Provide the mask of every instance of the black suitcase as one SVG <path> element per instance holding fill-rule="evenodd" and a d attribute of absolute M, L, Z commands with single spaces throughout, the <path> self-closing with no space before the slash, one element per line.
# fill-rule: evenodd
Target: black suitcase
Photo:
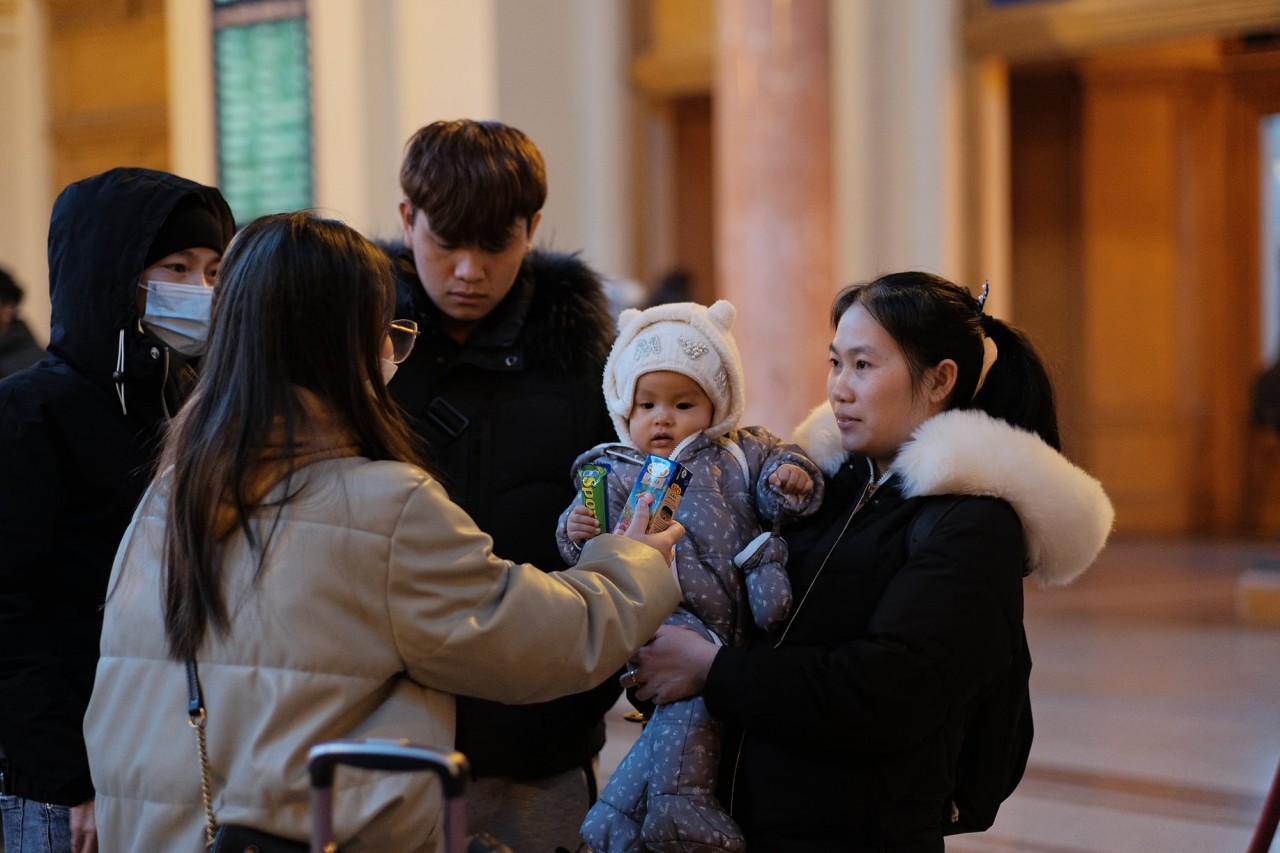
<path fill-rule="evenodd" d="M 511 853 L 510 849 L 483 833 L 474 837 L 468 847 L 464 792 L 469 770 L 465 757 L 457 751 L 445 751 L 395 740 L 379 739 L 329 741 L 318 744 L 309 751 L 308 764 L 311 786 L 312 812 L 311 853 L 338 853 L 333 837 L 332 814 L 334 774 L 338 766 L 343 765 L 364 769 L 391 772 L 433 771 L 441 778 L 444 801 L 443 828 L 446 853 Z"/>

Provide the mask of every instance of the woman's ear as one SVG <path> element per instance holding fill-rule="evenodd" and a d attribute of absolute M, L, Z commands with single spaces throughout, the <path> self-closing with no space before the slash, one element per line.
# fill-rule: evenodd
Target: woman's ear
<path fill-rule="evenodd" d="M 941 404 L 948 398 L 955 386 L 958 374 L 958 367 L 955 361 L 951 359 L 944 359 L 933 367 L 926 370 L 924 384 L 927 396 L 931 403 Z"/>

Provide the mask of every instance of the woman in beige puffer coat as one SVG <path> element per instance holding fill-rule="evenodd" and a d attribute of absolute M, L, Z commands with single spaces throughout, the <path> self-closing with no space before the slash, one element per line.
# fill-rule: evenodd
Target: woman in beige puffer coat
<path fill-rule="evenodd" d="M 550 574 L 494 556 L 489 539 L 415 460 L 382 379 L 412 342 L 412 332 L 387 331 L 393 302 L 390 267 L 376 248 L 343 224 L 300 213 L 264 217 L 243 230 L 228 253 L 215 300 L 205 375 L 168 439 L 160 474 L 142 501 L 117 555 L 107 598 L 99 670 L 85 725 L 102 851 L 202 851 L 207 836 L 195 735 L 187 723 L 187 661 L 196 662 L 207 715 L 208 768 L 214 818 L 301 840 L 309 828 L 306 752 L 315 742 L 352 737 L 388 737 L 447 747 L 454 741 L 454 693 L 513 703 L 538 701 L 589 688 L 606 678 L 660 625 L 680 596 L 668 566 L 680 528 L 669 534 L 597 537 L 575 570 Z M 434 782 L 420 774 L 383 777 L 340 773 L 334 816 L 342 850 L 434 850 L 438 844 L 439 801 Z"/>

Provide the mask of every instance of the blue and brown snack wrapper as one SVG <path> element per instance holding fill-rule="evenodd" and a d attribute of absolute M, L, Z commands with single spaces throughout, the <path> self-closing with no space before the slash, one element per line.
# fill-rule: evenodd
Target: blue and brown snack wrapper
<path fill-rule="evenodd" d="M 647 493 L 654 494 L 649 525 L 646 532 L 653 533 L 662 531 L 670 525 L 692 475 L 691 471 L 678 463 L 651 453 L 646 459 L 640 476 L 635 483 L 624 507 L 618 526 L 620 531 L 625 530 L 633 515 L 640 495 Z"/>
<path fill-rule="evenodd" d="M 608 519 L 608 508 L 606 488 L 606 478 L 611 469 L 607 464 L 597 463 L 580 466 L 577 473 L 583 504 L 594 513 L 602 532 L 609 532 Z"/>

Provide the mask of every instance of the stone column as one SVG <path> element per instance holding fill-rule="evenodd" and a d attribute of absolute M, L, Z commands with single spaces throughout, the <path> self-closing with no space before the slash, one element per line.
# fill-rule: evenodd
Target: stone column
<path fill-rule="evenodd" d="M 764 425 L 784 435 L 815 405 L 825 400 L 826 352 L 830 337 L 827 310 L 837 285 L 833 278 L 833 220 L 828 0 L 716 0 L 717 38 L 715 90 L 715 140 L 718 291 L 739 308 L 735 329 L 747 379 L 747 407 L 743 425 Z"/>

